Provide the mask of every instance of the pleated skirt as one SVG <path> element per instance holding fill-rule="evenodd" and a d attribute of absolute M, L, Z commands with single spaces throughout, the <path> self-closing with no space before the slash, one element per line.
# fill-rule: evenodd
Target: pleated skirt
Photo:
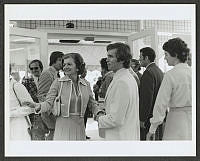
<path fill-rule="evenodd" d="M 170 111 L 167 116 L 165 128 L 163 136 L 163 140 L 191 140 L 192 138 L 192 111 L 190 110 L 170 110 Z"/>
<path fill-rule="evenodd" d="M 72 116 L 68 117 L 58 117 L 56 120 L 56 122 L 54 136 L 53 140 L 60 141 L 58 140 L 69 141 L 79 141 L 86 140 L 85 127 L 84 122 L 84 118 L 82 118 L 79 116 Z"/>

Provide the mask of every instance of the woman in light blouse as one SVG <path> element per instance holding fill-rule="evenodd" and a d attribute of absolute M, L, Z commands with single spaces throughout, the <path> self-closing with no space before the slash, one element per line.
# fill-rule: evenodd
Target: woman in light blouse
<path fill-rule="evenodd" d="M 171 39 L 164 43 L 163 48 L 165 52 L 165 58 L 169 66 L 174 66 L 174 68 L 169 71 L 165 74 L 157 96 L 153 112 L 153 116 L 150 120 L 151 126 L 147 135 L 147 140 L 152 140 L 155 132 L 158 125 L 162 123 L 166 115 L 166 111 L 169 107 L 169 112 L 167 116 L 165 128 L 163 136 L 163 140 L 191 140 L 192 138 L 192 79 L 192 73 L 191 69 L 186 62 L 189 53 L 189 49 L 186 43 L 179 38 Z"/>
<path fill-rule="evenodd" d="M 63 78 L 57 79 L 53 82 L 44 102 L 39 103 L 35 104 L 36 112 L 45 112 L 53 108 L 54 101 L 58 94 L 61 86 L 61 82 L 63 82 L 63 86 L 61 92 L 61 111 L 60 115 L 56 119 L 55 131 L 53 140 L 86 140 L 85 128 L 84 123 L 84 116 L 87 105 L 91 108 L 95 106 L 96 104 L 89 90 L 88 85 L 85 80 L 78 77 L 84 72 L 85 68 L 85 64 L 83 59 L 81 55 L 77 53 L 70 53 L 64 55 L 63 60 L 64 58 L 63 70 L 65 75 Z"/>

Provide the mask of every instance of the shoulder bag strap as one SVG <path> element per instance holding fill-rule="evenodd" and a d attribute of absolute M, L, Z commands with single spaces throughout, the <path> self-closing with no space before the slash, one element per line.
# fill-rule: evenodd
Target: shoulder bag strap
<path fill-rule="evenodd" d="M 62 88 L 63 86 L 63 81 L 61 81 L 61 84 L 60 89 L 58 95 L 58 97 L 60 97 Z"/>
<path fill-rule="evenodd" d="M 18 101 L 20 106 L 22 106 L 22 104 L 18 97 L 16 92 L 14 86 L 16 83 L 13 83 L 13 91 Z M 32 126 L 29 116 L 25 116 L 26 121 L 29 127 L 31 127 Z"/>

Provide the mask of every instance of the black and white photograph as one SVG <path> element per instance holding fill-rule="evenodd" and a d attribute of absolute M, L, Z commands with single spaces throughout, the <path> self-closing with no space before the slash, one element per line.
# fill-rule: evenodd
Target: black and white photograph
<path fill-rule="evenodd" d="M 4 110 L 5 114 L 5 156 L 129 156 L 196 156 L 196 33 L 195 4 L 109 4 L 105 5 L 85 4 L 60 4 L 56 5 L 52 4 L 20 4 L 6 4 L 5 9 L 5 104 Z"/>

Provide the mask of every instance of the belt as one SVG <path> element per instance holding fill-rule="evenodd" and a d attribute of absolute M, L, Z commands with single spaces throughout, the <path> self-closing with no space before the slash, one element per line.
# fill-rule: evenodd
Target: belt
<path fill-rule="evenodd" d="M 191 111 L 192 110 L 192 106 L 184 106 L 182 107 L 170 107 L 170 111 L 169 109 L 170 112 L 177 111 Z"/>

